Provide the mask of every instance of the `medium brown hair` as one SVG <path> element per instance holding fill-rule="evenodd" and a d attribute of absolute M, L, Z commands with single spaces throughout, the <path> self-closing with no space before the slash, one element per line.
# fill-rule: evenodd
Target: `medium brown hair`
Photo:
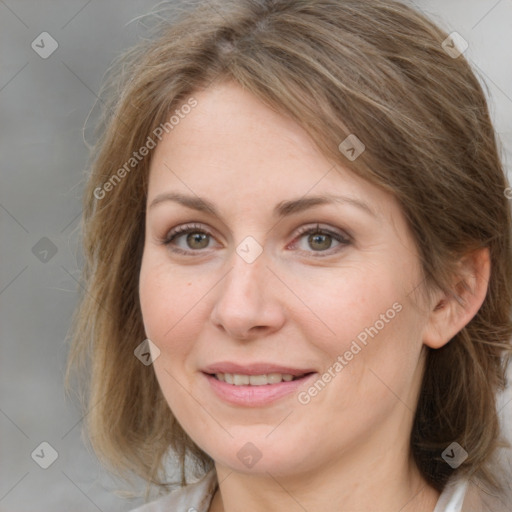
<path fill-rule="evenodd" d="M 135 472 L 151 483 L 165 484 L 164 458 L 170 447 L 180 458 L 184 483 L 184 460 L 188 454 L 205 471 L 213 461 L 193 443 L 174 418 L 162 394 L 151 366 L 144 366 L 133 354 L 145 336 L 138 296 L 138 282 L 144 239 L 145 209 L 151 152 L 118 180 L 112 180 L 152 133 L 197 92 L 223 80 L 234 81 L 277 111 L 295 120 L 306 130 L 325 156 L 393 194 L 402 208 L 418 246 L 427 290 L 441 289 L 452 293 L 457 260 L 474 249 L 488 246 L 491 258 L 491 272 L 486 299 L 475 317 L 445 347 L 427 352 L 425 371 L 411 434 L 411 452 L 422 475 L 440 492 L 453 472 L 481 476 L 486 482 L 494 482 L 490 462 L 501 441 L 495 394 L 506 385 L 505 370 L 510 357 L 512 260 L 510 207 L 503 191 L 507 186 L 483 90 L 463 55 L 453 59 L 441 45 L 448 35 L 419 13 L 395 1 L 324 0 L 227 0 L 204 3 L 172 20 L 166 15 L 155 36 L 128 52 L 113 69 L 114 81 L 105 89 L 110 102 L 85 192 L 83 215 L 83 284 L 85 291 L 75 317 L 69 369 L 85 366 L 90 372 L 87 422 L 92 443 L 100 457 L 120 473 Z M 444 449 L 455 440 L 468 452 L 467 460 L 455 471 L 440 457 Z M 365 144 L 366 150 L 351 163 L 337 146 L 351 133 Z M 107 180 L 113 185 L 99 198 Z"/>

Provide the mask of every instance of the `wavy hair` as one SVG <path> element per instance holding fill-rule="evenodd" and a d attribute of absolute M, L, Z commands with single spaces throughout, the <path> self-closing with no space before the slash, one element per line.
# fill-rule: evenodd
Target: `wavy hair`
<path fill-rule="evenodd" d="M 451 292 L 458 259 L 476 248 L 489 247 L 492 268 L 486 297 L 476 316 L 442 349 L 429 349 L 410 440 L 411 453 L 424 478 L 440 492 L 452 474 L 479 475 L 483 481 L 496 485 L 492 462 L 501 441 L 495 395 L 506 385 L 505 371 L 510 358 L 512 258 L 510 205 L 504 193 L 507 185 L 483 89 L 463 55 L 453 59 L 442 46 L 449 35 L 418 12 L 398 2 L 378 0 L 223 0 L 203 2 L 178 14 L 164 12 L 152 37 L 139 43 L 114 64 L 103 96 L 108 99 L 99 140 L 94 150 L 83 202 L 83 294 L 74 319 L 67 377 L 76 369 L 86 377 L 87 423 L 92 444 L 101 459 L 122 475 L 136 473 L 152 484 L 166 485 L 165 456 L 170 450 L 179 457 L 185 484 L 185 460 L 189 455 L 201 472 L 212 466 L 212 459 L 195 445 L 175 419 L 162 394 L 153 371 L 134 357 L 134 350 L 145 337 L 138 295 L 138 281 L 143 247 L 146 195 L 152 151 L 135 163 L 131 158 L 148 140 L 194 93 L 225 80 L 233 80 L 281 114 L 291 117 L 306 130 L 323 154 L 394 195 L 402 208 L 420 253 L 426 288 Z M 337 148 L 349 134 L 356 134 L 367 149 L 352 163 Z M 455 440 L 469 453 L 459 468 L 453 470 L 440 455 Z"/>

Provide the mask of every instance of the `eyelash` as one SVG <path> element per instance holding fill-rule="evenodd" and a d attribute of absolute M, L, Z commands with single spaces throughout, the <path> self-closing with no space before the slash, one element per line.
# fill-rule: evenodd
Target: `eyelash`
<path fill-rule="evenodd" d="M 352 241 L 350 236 L 346 234 L 344 235 L 326 228 L 321 228 L 319 224 L 313 226 L 302 226 L 295 235 L 292 244 L 295 245 L 299 239 L 307 235 L 320 234 L 330 236 L 340 244 L 334 248 L 330 248 L 325 251 L 300 251 L 311 253 L 316 257 L 329 256 L 341 249 L 345 246 L 350 245 Z M 161 244 L 169 247 L 175 253 L 187 255 L 199 255 L 204 250 L 184 250 L 178 247 L 173 247 L 171 243 L 181 236 L 191 233 L 198 233 L 205 234 L 210 237 L 214 236 L 206 230 L 201 225 L 195 224 L 186 224 L 177 227 L 167 234 L 164 238 L 160 240 Z"/>

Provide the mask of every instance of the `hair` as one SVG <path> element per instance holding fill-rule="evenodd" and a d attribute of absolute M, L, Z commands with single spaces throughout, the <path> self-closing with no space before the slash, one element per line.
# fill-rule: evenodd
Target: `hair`
<path fill-rule="evenodd" d="M 427 290 L 441 290 L 453 294 L 458 261 L 469 252 L 486 247 L 491 255 L 491 270 L 487 294 L 479 312 L 442 349 L 427 349 L 424 373 L 410 439 L 410 449 L 415 462 L 427 482 L 441 492 L 449 478 L 457 472 L 497 486 L 493 458 L 502 441 L 495 397 L 506 386 L 506 369 L 510 359 L 512 258 L 510 207 L 504 192 L 507 185 L 483 89 L 463 55 L 453 59 L 441 45 L 449 35 L 412 8 L 394 1 L 324 0 L 222 0 L 203 2 L 175 17 L 164 14 L 152 38 L 143 40 L 115 63 L 103 95 L 109 98 L 84 196 L 82 225 L 84 256 L 82 283 L 85 290 L 74 317 L 68 374 L 86 375 L 87 424 L 92 444 L 101 460 L 123 476 L 136 473 L 149 483 L 166 486 L 165 458 L 171 452 L 181 461 L 181 484 L 186 484 L 185 461 L 190 457 L 199 472 L 212 467 L 212 459 L 195 445 L 174 417 L 163 396 L 152 367 L 143 365 L 134 355 L 135 348 L 146 338 L 139 301 L 138 284 L 144 240 L 145 208 L 152 151 L 134 162 L 134 153 L 148 143 L 160 125 L 171 131 L 170 116 L 198 92 L 223 81 L 233 81 L 275 110 L 301 125 L 326 157 L 394 195 L 400 205 L 418 247 Z M 444 448 L 456 441 L 469 453 L 466 460 L 454 470 L 441 457 Z M 352 133 L 365 144 L 365 151 L 352 162 L 337 147 Z"/>

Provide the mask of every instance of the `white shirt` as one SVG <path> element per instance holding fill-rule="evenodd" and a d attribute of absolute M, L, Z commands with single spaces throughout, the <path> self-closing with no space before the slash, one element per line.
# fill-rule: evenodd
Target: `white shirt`
<path fill-rule="evenodd" d="M 157 500 L 132 510 L 131 512 L 208 512 L 212 498 L 217 486 L 216 470 L 212 469 L 200 480 L 196 482 L 175 490 L 163 497 Z M 462 508 L 468 485 L 466 480 L 449 482 L 441 494 L 433 512 L 464 512 Z"/>

